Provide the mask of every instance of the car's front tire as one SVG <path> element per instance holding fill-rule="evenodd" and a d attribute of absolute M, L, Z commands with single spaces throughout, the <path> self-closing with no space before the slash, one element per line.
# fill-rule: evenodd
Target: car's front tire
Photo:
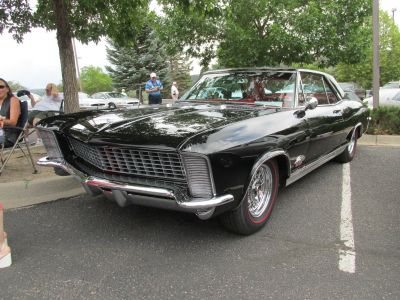
<path fill-rule="evenodd" d="M 260 166 L 254 173 L 248 187 L 246 194 L 239 207 L 232 211 L 227 212 L 220 217 L 221 223 L 229 230 L 238 234 L 247 235 L 251 234 L 261 229 L 267 222 L 275 204 L 278 192 L 279 180 L 279 169 L 276 160 L 269 160 Z"/>
<path fill-rule="evenodd" d="M 356 129 L 354 129 L 350 138 L 348 146 L 345 149 L 339 156 L 337 156 L 335 160 L 342 163 L 347 163 L 351 161 L 352 161 L 355 156 L 356 152 L 358 135 L 358 130 Z"/>

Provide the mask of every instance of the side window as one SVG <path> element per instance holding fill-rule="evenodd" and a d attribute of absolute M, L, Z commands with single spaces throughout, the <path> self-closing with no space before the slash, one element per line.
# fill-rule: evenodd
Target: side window
<path fill-rule="evenodd" d="M 332 104 L 338 102 L 338 99 L 332 88 L 330 86 L 326 79 L 324 79 L 324 80 L 326 91 L 327 96 L 329 100 L 329 103 Z"/>
<path fill-rule="evenodd" d="M 326 91 L 325 90 L 325 84 L 323 76 L 318 74 L 306 73 L 301 73 L 301 80 L 302 84 L 301 88 L 303 92 L 303 94 L 305 98 L 306 99 L 310 97 L 314 97 L 318 100 L 318 104 L 320 105 L 329 104 L 329 102 Z"/>

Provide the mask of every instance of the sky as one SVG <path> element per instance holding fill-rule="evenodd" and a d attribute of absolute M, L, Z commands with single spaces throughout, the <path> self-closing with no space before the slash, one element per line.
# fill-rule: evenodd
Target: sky
<path fill-rule="evenodd" d="M 26 34 L 22 43 L 18 44 L 9 33 L 3 33 L 0 37 L 1 46 L 0 51 L 1 62 L 0 77 L 8 81 L 18 82 L 23 86 L 27 88 L 44 88 L 47 83 L 52 82 L 58 84 L 62 81 L 59 56 L 55 30 L 48 32 L 43 29 L 33 29 L 31 33 Z M 91 65 L 101 67 L 105 71 L 105 66 L 109 64 L 106 57 L 106 42 L 103 40 L 97 44 L 91 43 L 85 46 L 77 41 L 76 44 L 79 68 Z M 396 7 L 395 16 L 396 24 L 400 27 L 400 0 L 380 0 L 380 9 L 386 11 L 392 16 L 392 9 Z M 191 74 L 197 74 L 201 71 L 199 65 L 195 62 L 192 66 Z"/>

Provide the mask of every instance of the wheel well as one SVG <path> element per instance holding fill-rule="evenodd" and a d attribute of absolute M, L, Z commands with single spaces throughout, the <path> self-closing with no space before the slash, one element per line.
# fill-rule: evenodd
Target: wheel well
<path fill-rule="evenodd" d="M 356 130 L 357 134 L 357 137 L 360 138 L 362 134 L 362 125 L 358 125 L 354 128 L 356 129 L 351 130 L 346 138 L 348 140 L 350 140 L 354 130 Z"/>
<path fill-rule="evenodd" d="M 279 171 L 279 182 L 280 186 L 285 186 L 286 184 L 286 179 L 288 178 L 289 172 L 289 161 L 287 157 L 283 155 L 280 155 L 273 158 L 277 160 Z"/>
<path fill-rule="evenodd" d="M 357 132 L 357 136 L 359 139 L 362 135 L 363 130 L 362 129 L 363 126 L 361 125 L 356 127 Z"/>

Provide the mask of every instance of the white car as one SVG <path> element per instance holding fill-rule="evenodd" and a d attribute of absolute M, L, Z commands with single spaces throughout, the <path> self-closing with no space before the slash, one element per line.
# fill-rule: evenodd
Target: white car
<path fill-rule="evenodd" d="M 396 106 L 400 106 L 400 88 L 393 88 L 391 89 L 380 89 L 379 92 L 379 106 L 388 106 L 392 105 Z M 373 97 L 367 97 L 369 98 L 365 98 L 363 102 L 368 104 L 368 107 L 371 108 L 373 107 Z"/>
<path fill-rule="evenodd" d="M 119 107 L 124 107 L 128 108 L 139 107 L 140 103 L 139 99 L 133 98 L 128 97 L 121 93 L 117 92 L 100 92 L 92 95 L 86 100 L 91 107 L 96 106 L 100 108 L 111 108 L 113 109 Z"/>
<path fill-rule="evenodd" d="M 385 84 L 385 85 L 380 88 L 384 89 L 399 89 L 400 87 L 400 81 L 392 81 Z"/>

